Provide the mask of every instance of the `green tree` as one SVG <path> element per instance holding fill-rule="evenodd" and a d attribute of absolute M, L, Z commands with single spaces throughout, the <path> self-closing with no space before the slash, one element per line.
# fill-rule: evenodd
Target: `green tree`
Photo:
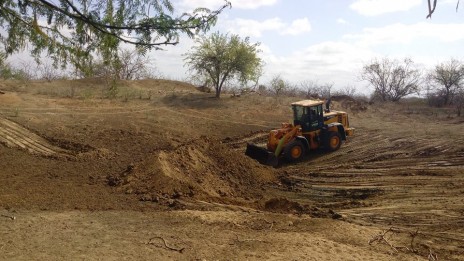
<path fill-rule="evenodd" d="M 105 61 L 117 60 L 117 51 L 120 43 L 127 43 L 137 46 L 142 53 L 152 49 L 158 49 L 162 46 L 169 45 L 176 45 L 179 41 L 179 35 L 185 34 L 191 37 L 199 33 L 208 31 L 215 23 L 219 14 L 227 7 L 232 6 L 227 0 L 222 7 L 214 11 L 204 8 L 197 8 L 191 13 L 185 13 L 180 16 L 174 16 L 174 7 L 168 0 L 28 0 L 1 0 L 0 5 L 0 28 L 7 32 L 0 39 L 7 55 L 24 50 L 27 45 L 31 46 L 31 54 L 39 62 L 40 55 L 45 52 L 57 64 L 63 65 L 70 63 L 78 67 L 89 63 L 93 54 L 97 53 L 101 55 Z"/>
<path fill-rule="evenodd" d="M 197 45 L 193 47 L 192 51 L 185 54 L 186 56 L 185 60 L 191 71 L 207 78 L 209 78 L 215 89 L 216 97 L 219 98 L 224 84 L 228 81 L 233 80 L 238 80 L 241 84 L 245 84 L 249 81 L 257 82 L 262 73 L 262 61 L 258 56 L 259 48 L 258 50 L 259 43 L 251 44 L 248 37 L 243 40 L 237 35 L 221 34 L 217 32 L 208 37 L 204 36 L 196 40 Z"/>
<path fill-rule="evenodd" d="M 273 93 L 277 96 L 279 96 L 283 94 L 284 92 L 290 88 L 290 83 L 284 80 L 281 76 L 282 75 L 275 75 L 271 80 L 269 84 L 270 84 L 270 88 Z"/>
<path fill-rule="evenodd" d="M 374 88 L 374 96 L 383 101 L 391 101 L 396 102 L 408 95 L 418 92 L 421 75 L 420 71 L 415 67 L 414 63 L 411 59 L 406 58 L 402 61 L 396 60 L 392 60 L 388 58 L 384 58 L 380 60 L 376 59 L 371 62 L 371 63 L 364 65 L 361 74 L 361 79 L 369 82 Z"/>

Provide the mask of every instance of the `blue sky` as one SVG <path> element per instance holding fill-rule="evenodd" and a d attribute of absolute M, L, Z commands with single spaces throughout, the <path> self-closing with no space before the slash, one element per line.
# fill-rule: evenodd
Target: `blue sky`
<path fill-rule="evenodd" d="M 219 21 L 212 31 L 228 32 L 238 34 L 242 37 L 250 37 L 251 42 L 260 42 L 262 51 L 260 55 L 266 64 L 261 82 L 265 84 L 276 75 L 280 75 L 285 79 L 296 84 L 309 80 L 321 83 L 334 83 L 334 89 L 342 89 L 348 86 L 356 86 L 360 92 L 370 92 L 366 89 L 367 84 L 359 81 L 358 76 L 363 64 L 379 57 L 399 58 L 410 57 L 425 71 L 431 68 L 438 63 L 454 58 L 462 60 L 464 55 L 464 8 L 455 11 L 457 0 L 438 0 L 437 10 L 431 19 L 427 19 L 427 0 L 252 0 L 231 0 L 232 8 L 224 10 L 219 17 Z M 182 55 L 191 48 L 193 41 L 183 37 L 179 45 L 151 53 L 158 71 L 169 78 L 183 80 L 187 75 Z M 200 6 L 215 9 L 223 4 L 223 0 L 174 0 L 173 5 L 181 12 Z"/>

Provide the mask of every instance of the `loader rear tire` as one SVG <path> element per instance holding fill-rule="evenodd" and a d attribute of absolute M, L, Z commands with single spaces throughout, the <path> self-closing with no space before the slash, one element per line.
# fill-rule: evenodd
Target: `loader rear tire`
<path fill-rule="evenodd" d="M 329 133 L 326 143 L 326 150 L 331 152 L 334 151 L 338 150 L 340 148 L 342 140 L 341 137 L 340 133 L 334 131 Z"/>
<path fill-rule="evenodd" d="M 296 162 L 301 160 L 305 154 L 305 148 L 302 142 L 298 140 L 293 140 L 285 146 L 284 150 L 284 154 L 286 159 L 291 162 Z"/>

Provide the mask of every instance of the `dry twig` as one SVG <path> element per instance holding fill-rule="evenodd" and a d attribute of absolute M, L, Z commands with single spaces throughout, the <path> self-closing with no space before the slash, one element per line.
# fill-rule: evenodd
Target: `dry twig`
<path fill-rule="evenodd" d="M 399 252 L 398 249 L 405 249 L 415 254 L 420 255 L 419 250 L 415 248 L 414 243 L 415 238 L 422 233 L 419 233 L 419 229 L 413 232 L 392 227 L 392 228 L 387 229 L 372 237 L 369 241 L 369 245 L 370 245 L 375 242 L 379 243 L 383 243 L 387 245 L 391 248 L 396 252 Z M 409 233 L 409 234 L 411 238 L 410 244 L 410 248 L 403 246 L 394 246 L 389 242 L 388 233 L 391 233 L 392 236 L 395 233 Z M 425 245 L 428 248 L 429 252 L 427 257 L 429 261 L 438 261 L 438 257 L 437 255 L 429 246 Z"/>
<path fill-rule="evenodd" d="M 243 240 L 239 239 L 239 238 L 238 234 L 235 234 L 236 238 L 235 241 L 240 242 L 238 243 L 249 242 L 254 241 L 264 243 L 267 242 L 262 240 L 256 239 L 241 239 Z"/>
<path fill-rule="evenodd" d="M 270 224 L 269 230 L 270 229 L 271 231 L 275 222 L 274 221 L 270 222 L 272 221 L 267 221 L 266 219 L 262 219 L 267 223 Z"/>
<path fill-rule="evenodd" d="M 178 253 L 182 253 L 185 248 L 176 248 L 168 246 L 167 242 L 166 241 L 163 237 L 157 236 L 156 237 L 150 238 L 147 244 L 154 244 L 155 246 L 154 242 L 151 241 L 154 239 L 161 239 L 163 241 L 164 247 L 170 250 L 180 252 Z"/>
<path fill-rule="evenodd" d="M 15 216 L 5 215 L 3 214 L 0 216 L 5 217 L 11 219 L 11 220 L 15 220 L 17 218 Z"/>
<path fill-rule="evenodd" d="M 430 261 L 438 261 L 438 257 L 436 253 L 433 252 L 431 248 L 429 248 L 429 252 L 428 259 Z"/>
<path fill-rule="evenodd" d="M 411 247 L 410 251 L 414 252 L 412 253 L 417 253 L 417 251 L 414 247 L 414 239 L 417 238 L 415 237 L 419 235 L 419 231 L 418 229 L 414 232 L 410 232 L 411 239 L 410 246 Z"/>
<path fill-rule="evenodd" d="M 381 243 L 385 243 L 386 244 L 396 252 L 399 252 L 398 249 L 389 242 L 386 237 L 389 232 L 393 233 L 396 231 L 392 228 L 387 229 L 389 230 L 385 230 L 376 235 L 372 238 L 369 241 L 369 245 L 370 245 L 375 242 Z"/>

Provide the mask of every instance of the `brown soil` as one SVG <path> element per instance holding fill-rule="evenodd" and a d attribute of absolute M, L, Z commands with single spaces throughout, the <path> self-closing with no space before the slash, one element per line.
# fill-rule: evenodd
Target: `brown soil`
<path fill-rule="evenodd" d="M 146 259 L 189 260 L 270 259 L 313 260 L 429 260 L 436 256 L 441 260 L 464 260 L 464 190 L 464 133 L 461 119 L 449 118 L 447 113 L 409 105 L 378 105 L 346 106 L 351 101 L 335 100 L 332 107 L 348 110 L 356 134 L 335 153 L 312 152 L 304 161 L 297 164 L 283 164 L 277 169 L 261 165 L 244 155 L 246 142 L 265 143 L 268 131 L 291 117 L 288 105 L 296 99 L 268 97 L 251 94 L 239 97 L 224 96 L 220 101 L 186 83 L 160 80 L 119 83 L 117 95 L 110 96 L 103 80 L 89 80 L 44 82 L 1 82 L 4 94 L 0 95 L 0 233 L 4 239 L 0 244 L 0 259 Z"/>

